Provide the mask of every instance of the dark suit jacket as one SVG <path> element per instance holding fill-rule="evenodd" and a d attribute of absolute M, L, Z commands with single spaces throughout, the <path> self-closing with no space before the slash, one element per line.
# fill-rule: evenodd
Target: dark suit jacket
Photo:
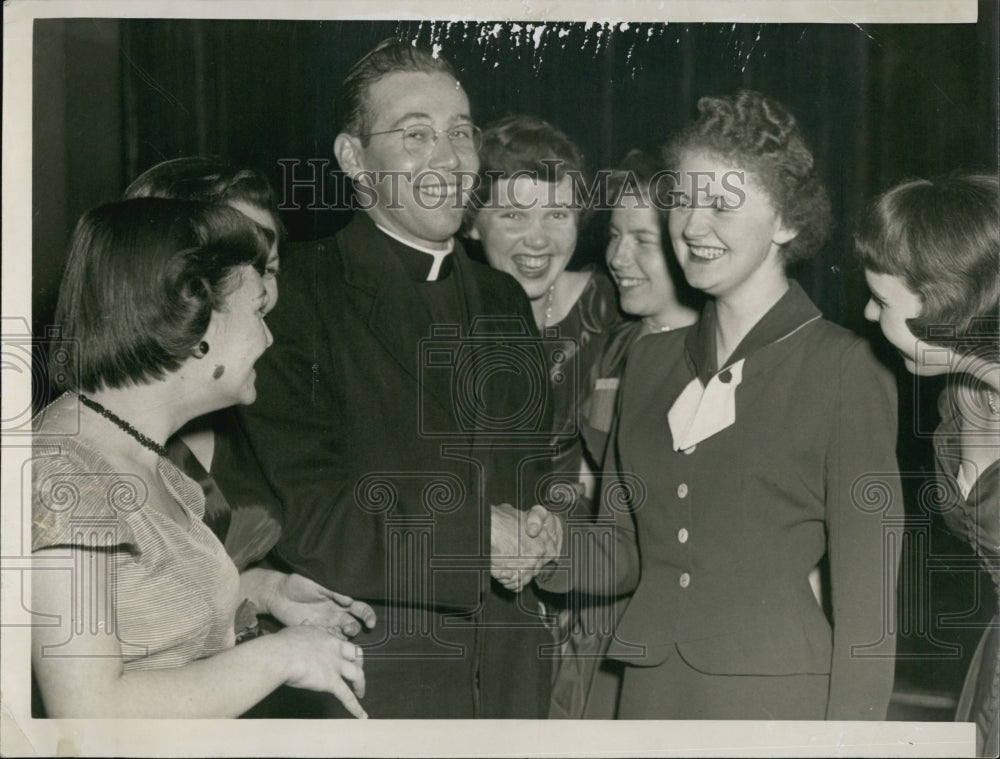
<path fill-rule="evenodd" d="M 448 694 L 423 693 L 422 699 L 442 699 L 441 712 L 413 710 L 396 704 L 379 716 L 540 716 L 547 696 L 548 665 L 537 651 L 545 635 L 531 590 L 515 597 L 489 578 L 490 505 L 506 502 L 525 508 L 540 501 L 534 484 L 551 449 L 546 444 L 551 417 L 544 363 L 527 300 L 514 278 L 468 260 L 458 244 L 452 256 L 462 323 L 437 326 L 392 246 L 402 245 L 378 230 L 366 215 L 360 214 L 334 238 L 294 248 L 283 255 L 280 301 L 268 319 L 276 341 L 257 365 L 258 402 L 243 412 L 252 443 L 284 508 L 284 526 L 276 552 L 291 568 L 337 590 L 372 603 L 380 617 L 378 628 L 358 639 L 365 645 L 369 690 L 416 685 L 373 681 L 373 666 L 381 677 L 391 677 L 391 662 L 379 669 L 374 660 L 406 655 L 411 677 L 433 681 L 449 662 L 462 661 Z"/>
<path fill-rule="evenodd" d="M 636 474 L 644 483 L 645 499 L 634 511 L 639 551 L 618 555 L 628 563 L 641 562 L 641 580 L 619 624 L 610 655 L 638 666 L 656 666 L 676 654 L 700 672 L 722 675 L 829 674 L 828 719 L 884 719 L 893 682 L 895 583 L 903 505 L 895 457 L 896 405 L 894 378 L 874 359 L 866 342 L 823 319 L 796 283 L 747 336 L 728 362 L 745 359 L 741 382 L 735 389 L 735 422 L 685 451 L 675 451 L 667 413 L 692 378 L 724 377 L 726 367 L 715 367 L 713 305 L 707 307 L 698 326 L 642 340 L 632 348 L 621 390 L 619 425 L 611 469 Z M 826 553 L 830 567 L 832 629 L 810 589 L 806 576 Z M 627 651 L 618 640 L 644 645 L 642 656 Z"/>

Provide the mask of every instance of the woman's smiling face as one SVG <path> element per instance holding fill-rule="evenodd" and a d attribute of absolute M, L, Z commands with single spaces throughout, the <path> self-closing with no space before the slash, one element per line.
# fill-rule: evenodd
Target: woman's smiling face
<path fill-rule="evenodd" d="M 780 256 L 780 246 L 794 238 L 796 233 L 786 227 L 768 195 L 751 173 L 708 152 L 692 151 L 684 154 L 678 167 L 680 204 L 670 211 L 668 224 L 673 249 L 690 285 L 717 298 L 724 298 L 757 285 L 761 280 L 776 273 L 783 277 L 784 266 Z"/>
<path fill-rule="evenodd" d="M 887 340 L 900 354 L 908 371 L 914 374 L 928 376 L 947 373 L 952 364 L 946 348 L 929 344 L 919 339 L 911 331 L 907 320 L 921 316 L 923 309 L 922 298 L 909 288 L 901 277 L 866 270 L 864 275 L 870 291 L 870 297 L 864 309 L 864 318 L 879 324 L 880 329 Z"/>
<path fill-rule="evenodd" d="M 579 212 L 574 203 L 574 192 L 570 177 L 566 175 L 559 183 L 551 183 L 529 176 L 518 176 L 513 179 L 501 178 L 496 180 L 490 203 L 478 212 L 469 237 L 481 241 L 486 258 L 493 268 L 509 273 L 521 284 L 529 299 L 536 300 L 543 297 L 568 264 L 577 244 Z"/>
<path fill-rule="evenodd" d="M 620 206 L 612 210 L 606 254 L 607 265 L 618 288 L 622 310 L 633 316 L 656 318 L 660 313 L 676 304 L 676 291 L 667 263 L 661 232 L 660 212 L 644 199 L 630 195 L 622 197 Z"/>

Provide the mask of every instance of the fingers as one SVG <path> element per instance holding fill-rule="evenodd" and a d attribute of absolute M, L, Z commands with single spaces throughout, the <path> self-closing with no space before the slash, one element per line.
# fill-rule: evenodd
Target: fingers
<path fill-rule="evenodd" d="M 358 634 L 361 630 L 361 625 L 352 615 L 341 609 L 328 615 L 329 624 L 328 629 L 335 629 L 342 633 L 341 637 L 346 636 L 352 637 Z"/>
<path fill-rule="evenodd" d="M 367 628 L 371 629 L 377 624 L 377 615 L 369 604 L 359 601 L 353 601 L 350 605 L 350 613 L 355 617 L 361 620 Z"/>
<path fill-rule="evenodd" d="M 536 541 L 529 545 L 530 552 L 536 555 L 542 555 L 550 559 L 558 555 L 561 545 L 561 538 L 562 530 L 560 520 L 552 515 L 545 507 L 536 504 L 528 512 L 524 522 L 525 532 L 525 541 Z"/>
<path fill-rule="evenodd" d="M 518 513 L 508 503 L 491 506 L 491 554 L 496 555 L 516 555 L 517 551 L 518 535 L 520 526 Z"/>
<path fill-rule="evenodd" d="M 535 538 L 541 534 L 549 517 L 548 511 L 543 507 L 539 505 L 534 505 L 530 510 L 525 521 L 525 530 L 528 537 Z"/>
<path fill-rule="evenodd" d="M 498 581 L 503 587 L 512 592 L 517 593 L 521 592 L 534 578 L 537 574 L 537 569 L 500 569 L 492 572 L 492 577 Z"/>
<path fill-rule="evenodd" d="M 373 628 L 377 622 L 377 616 L 371 606 L 362 601 L 357 601 L 347 595 L 330 590 L 328 596 L 351 615 L 359 620 L 368 628 Z"/>
<path fill-rule="evenodd" d="M 368 605 L 362 602 L 353 602 L 348 609 L 338 608 L 334 610 L 327 610 L 324 626 L 328 629 L 336 628 L 348 636 L 354 636 L 360 633 L 363 625 L 370 629 L 376 625 L 377 617 L 373 609 Z"/>
<path fill-rule="evenodd" d="M 327 590 L 329 597 L 342 607 L 348 608 L 354 601 L 352 597 L 332 590 Z"/>
<path fill-rule="evenodd" d="M 516 511 L 508 503 L 492 507 L 491 536 L 491 576 L 511 592 L 519 592 L 534 579 L 544 565 L 558 557 L 561 545 L 562 529 L 559 519 L 551 515 L 544 506 L 535 505 L 528 512 Z"/>
<path fill-rule="evenodd" d="M 509 570 L 503 570 L 498 572 L 493 573 L 493 577 L 506 589 L 516 593 L 521 591 L 523 587 L 519 573 Z"/>
<path fill-rule="evenodd" d="M 341 670 L 342 677 L 352 684 L 352 689 L 358 698 L 364 698 L 366 683 L 362 667 L 363 661 L 363 653 L 362 648 L 347 641 L 341 643 L 341 653 L 345 662 Z"/>
<path fill-rule="evenodd" d="M 346 661 L 351 662 L 363 662 L 363 649 L 359 646 L 349 642 L 345 641 L 340 644 L 342 658 Z"/>
<path fill-rule="evenodd" d="M 340 645 L 340 655 L 343 660 L 339 668 L 339 678 L 335 678 L 332 686 L 331 691 L 353 716 L 360 719 L 366 719 L 368 715 L 360 703 L 359 699 L 364 697 L 366 685 L 364 673 L 362 668 L 363 654 L 362 648 L 344 640 Z"/>
<path fill-rule="evenodd" d="M 336 682 L 332 689 L 333 695 L 341 702 L 351 715 L 359 719 L 367 719 L 368 715 L 360 703 L 358 698 L 349 686 L 343 681 Z"/>

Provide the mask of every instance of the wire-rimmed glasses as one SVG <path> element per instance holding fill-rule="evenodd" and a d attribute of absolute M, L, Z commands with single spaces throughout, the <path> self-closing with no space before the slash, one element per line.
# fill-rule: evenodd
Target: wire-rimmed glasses
<path fill-rule="evenodd" d="M 400 133 L 404 149 L 410 154 L 416 157 L 426 157 L 432 153 L 441 134 L 445 134 L 456 153 L 471 154 L 477 153 L 482 143 L 482 134 L 480 128 L 470 123 L 458 125 L 444 130 L 437 130 L 429 124 L 417 124 L 395 129 L 362 134 L 364 138 L 395 133 Z"/>

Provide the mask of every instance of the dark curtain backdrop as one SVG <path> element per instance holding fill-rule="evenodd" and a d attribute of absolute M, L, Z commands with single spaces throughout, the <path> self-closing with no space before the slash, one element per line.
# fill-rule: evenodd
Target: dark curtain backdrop
<path fill-rule="evenodd" d="M 543 28 L 526 24 L 73 19 L 36 21 L 35 75 L 36 179 L 35 187 L 36 325 L 51 313 L 66 237 L 77 216 L 89 206 L 114 198 L 135 175 L 162 159 L 205 152 L 264 169 L 280 189 L 289 171 L 278 160 L 300 160 L 295 177 L 309 177 L 308 159 L 327 160 L 334 171 L 332 100 L 347 68 L 381 39 L 397 34 L 437 45 L 456 64 L 480 124 L 512 111 L 536 114 L 564 129 L 579 143 L 593 168 L 610 167 L 632 147 L 654 147 L 693 117 L 698 97 L 752 87 L 785 103 L 799 119 L 812 144 L 831 195 L 838 225 L 828 246 L 798 277 L 829 318 L 860 330 L 864 290 L 859 274 L 849 267 L 849 231 L 863 201 L 900 179 L 964 168 L 997 168 L 997 3 L 983 4 L 977 25 L 635 24 L 609 27 L 559 23 Z M 292 239 L 306 239 L 334 232 L 345 221 L 343 213 L 300 210 L 284 214 Z M 583 240 L 580 260 L 599 257 L 603 231 L 596 223 Z M 327 202 L 335 203 L 336 178 L 327 176 Z M 309 193 L 299 189 L 294 199 L 307 206 Z"/>
<path fill-rule="evenodd" d="M 698 97 L 752 87 L 783 102 L 798 117 L 814 149 L 832 199 L 837 225 L 830 243 L 797 276 L 828 318 L 875 338 L 877 334 L 860 316 L 867 294 L 860 272 L 850 263 L 850 231 L 861 206 L 876 193 L 905 178 L 963 169 L 997 170 L 998 6 L 982 2 L 975 25 L 634 24 L 609 26 L 578 24 L 335 22 L 77 19 L 36 21 L 34 62 L 33 323 L 37 335 L 51 322 L 66 242 L 75 220 L 86 208 L 115 198 L 132 178 L 159 160 L 203 152 L 265 170 L 281 194 L 288 178 L 279 161 L 299 161 L 298 180 L 325 162 L 328 204 L 337 206 L 331 101 L 348 67 L 383 38 L 398 35 L 436 45 L 457 66 L 480 124 L 512 111 L 536 114 L 564 129 L 579 143 L 593 168 L 610 167 L 632 147 L 654 147 L 693 117 Z M 938 641 L 962 642 L 967 660 L 977 631 L 953 622 L 948 630 L 935 627 L 938 613 L 982 615 L 970 575 L 944 571 L 933 578 L 932 614 L 920 603 L 926 589 L 903 592 L 900 625 L 903 642 L 896 687 L 908 718 L 945 718 L 965 665 Z M 889 355 L 901 381 L 901 468 L 918 474 L 931 472 L 930 445 L 919 434 L 932 428 L 934 383 L 919 388 Z M 338 209 L 309 210 L 307 190 L 285 197 L 304 206 L 283 215 L 293 241 L 331 234 L 347 220 Z M 918 526 L 928 522 L 933 550 L 943 555 L 961 554 L 937 521 L 911 508 Z M 604 232 L 598 218 L 583 236 L 576 264 L 601 258 Z"/>

